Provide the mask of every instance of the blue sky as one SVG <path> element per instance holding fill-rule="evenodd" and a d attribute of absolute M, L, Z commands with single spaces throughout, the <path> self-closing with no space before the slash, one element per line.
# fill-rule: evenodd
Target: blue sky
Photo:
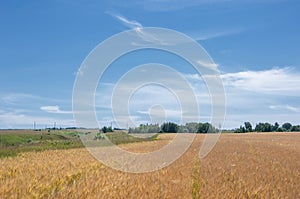
<path fill-rule="evenodd" d="M 124 30 L 140 27 L 160 27 L 172 29 L 186 34 L 199 42 L 208 52 L 219 68 L 226 92 L 227 113 L 225 123 L 226 128 L 237 127 L 245 121 L 249 121 L 253 124 L 260 122 L 282 123 L 288 121 L 300 125 L 300 55 L 300 28 L 298 24 L 300 17 L 300 2 L 295 0 L 268 0 L 262 1 L 238 0 L 148 0 L 140 1 L 136 0 L 126 1 L 117 0 L 105 1 L 77 1 L 65 0 L 37 1 L 12 1 L 0 2 L 0 68 L 0 128 L 32 128 L 34 120 L 39 128 L 52 127 L 55 121 L 61 127 L 74 126 L 72 111 L 72 91 L 77 72 L 84 59 L 95 46 L 109 37 Z M 100 125 L 108 125 L 113 120 L 109 111 L 110 94 L 117 79 L 125 72 L 124 65 L 128 68 L 148 62 L 162 62 L 178 68 L 180 64 L 185 65 L 175 58 L 161 52 L 148 51 L 140 54 L 130 55 L 126 58 L 118 60 L 101 81 L 103 85 L 98 88 L 96 98 L 97 115 Z M 208 120 L 210 110 L 204 102 L 210 100 L 201 85 L 201 78 L 187 66 L 180 68 L 182 74 L 186 77 L 197 92 L 200 109 L 203 110 L 202 121 Z M 143 114 L 148 111 L 144 108 L 150 106 L 142 103 L 148 96 L 142 93 L 137 93 L 131 116 L 138 122 L 149 122 Z M 167 110 L 168 119 L 176 121 L 178 107 L 168 95 L 161 99 L 152 94 L 154 102 L 160 99 L 162 104 L 170 105 Z"/>

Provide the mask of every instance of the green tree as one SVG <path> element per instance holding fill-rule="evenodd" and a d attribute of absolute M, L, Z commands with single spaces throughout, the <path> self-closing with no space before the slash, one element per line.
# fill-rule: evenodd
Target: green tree
<path fill-rule="evenodd" d="M 264 128 L 264 124 L 262 123 L 258 123 L 257 125 L 256 123 L 255 130 L 257 132 L 263 132 Z"/>
<path fill-rule="evenodd" d="M 256 124 L 255 131 L 260 132 L 271 132 L 271 127 L 272 125 L 271 124 L 266 122 L 267 123 L 262 123 Z"/>
<path fill-rule="evenodd" d="M 250 122 L 244 122 L 246 132 L 252 132 L 253 131 L 252 126 Z"/>
<path fill-rule="evenodd" d="M 287 122 L 283 124 L 282 127 L 284 130 L 285 131 L 290 131 L 292 127 L 292 124 Z"/>
<path fill-rule="evenodd" d="M 274 125 L 272 125 L 271 130 L 272 132 L 276 132 L 278 130 L 279 126 L 279 125 L 276 121 Z"/>
<path fill-rule="evenodd" d="M 235 129 L 234 133 L 245 133 L 246 132 L 246 128 L 242 126 L 238 127 L 240 128 Z"/>
<path fill-rule="evenodd" d="M 271 132 L 271 126 L 273 126 L 269 123 L 265 123 L 265 127 L 263 132 Z"/>
<path fill-rule="evenodd" d="M 107 127 L 105 126 L 100 130 L 104 133 L 110 132 L 114 132 L 113 131 L 111 127 Z"/>
<path fill-rule="evenodd" d="M 178 128 L 179 128 L 177 124 L 170 122 L 165 122 L 167 123 L 163 123 L 161 127 L 162 132 L 171 133 L 176 133 L 178 132 Z"/>
<path fill-rule="evenodd" d="M 128 132 L 131 133 L 158 133 L 160 130 L 159 124 L 140 124 L 140 126 L 139 127 L 129 128 Z"/>
<path fill-rule="evenodd" d="M 283 128 L 279 127 L 277 130 L 277 132 L 283 132 L 284 131 Z"/>
<path fill-rule="evenodd" d="M 101 129 L 103 133 L 107 133 L 107 127 L 105 126 Z"/>
<path fill-rule="evenodd" d="M 292 126 L 291 131 L 294 132 L 300 132 L 300 125 L 296 125 L 298 126 Z"/>
<path fill-rule="evenodd" d="M 199 123 L 198 125 L 198 129 L 197 133 L 208 133 L 213 132 L 213 130 L 212 125 L 207 122 L 205 123 Z"/>
<path fill-rule="evenodd" d="M 189 133 L 195 133 L 199 130 L 198 129 L 199 124 L 195 122 L 190 122 L 192 123 L 186 123 L 185 127 L 187 128 Z"/>

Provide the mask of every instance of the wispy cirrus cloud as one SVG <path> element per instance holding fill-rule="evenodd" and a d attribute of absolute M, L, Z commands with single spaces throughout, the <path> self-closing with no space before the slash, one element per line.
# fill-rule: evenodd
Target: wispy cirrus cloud
<path fill-rule="evenodd" d="M 40 96 L 27 93 L 8 93 L 0 95 L 0 102 L 4 103 L 8 105 L 15 105 L 23 103 L 31 102 L 36 101 L 44 101 L 59 102 L 63 102 L 64 100 L 57 99 L 53 98 L 49 98 Z"/>
<path fill-rule="evenodd" d="M 105 12 L 108 14 L 119 20 L 122 24 L 131 29 L 143 28 L 141 27 L 143 27 L 142 24 L 134 20 L 130 20 L 119 14 L 114 13 L 110 12 Z"/>
<path fill-rule="evenodd" d="M 166 35 L 162 35 L 161 32 L 157 31 L 158 32 L 150 32 L 143 29 L 144 27 L 141 23 L 135 20 L 130 20 L 123 16 L 122 15 L 110 12 L 105 12 L 108 14 L 117 19 L 125 26 L 130 29 L 136 30 L 135 31 L 136 35 L 135 39 L 138 41 L 133 41 L 132 44 L 134 46 L 144 46 L 146 42 L 147 43 L 151 43 L 161 45 L 170 45 L 164 41 L 166 40 L 162 38 L 166 37 L 164 36 Z M 173 45 L 173 43 L 170 44 Z"/>
<path fill-rule="evenodd" d="M 269 108 L 274 110 L 283 111 L 288 110 L 286 111 L 291 111 L 296 113 L 300 113 L 300 108 L 298 107 L 293 106 L 289 105 L 270 105 Z"/>
<path fill-rule="evenodd" d="M 69 111 L 65 111 L 61 110 L 59 106 L 57 105 L 53 106 L 42 106 L 41 105 L 40 110 L 50 113 L 63 114 L 70 114 L 73 112 Z"/>
<path fill-rule="evenodd" d="M 8 94 L 2 95 L 0 99 L 2 99 L 0 100 L 6 104 L 12 105 L 17 104 L 21 102 L 24 102 L 26 100 L 38 100 L 42 98 L 39 96 L 34 95 L 30 94 L 22 93 L 10 93 Z"/>
<path fill-rule="evenodd" d="M 166 45 L 166 41 L 165 43 L 163 39 L 164 35 L 156 34 L 150 34 L 142 30 L 144 26 L 139 22 L 135 20 L 131 20 L 122 15 L 107 11 L 106 13 L 115 18 L 121 23 L 125 26 L 130 29 L 134 29 L 141 38 L 145 41 L 149 42 L 153 42 Z M 226 30 L 212 31 L 201 31 L 189 33 L 185 33 L 188 35 L 192 38 L 197 41 L 202 41 L 211 39 L 221 37 L 237 34 L 241 33 L 242 32 L 246 30 L 239 28 L 235 28 L 233 29 Z M 174 40 L 173 44 L 177 44 L 181 42 L 176 38 L 178 40 Z"/>
<path fill-rule="evenodd" d="M 227 28 L 229 29 L 221 30 L 211 30 L 207 31 L 207 30 L 200 31 L 189 33 L 187 34 L 190 36 L 195 40 L 198 41 L 203 41 L 216 38 L 228 36 L 235 35 L 243 32 L 247 30 L 243 28 Z"/>
<path fill-rule="evenodd" d="M 203 60 L 198 60 L 197 63 L 206 68 L 210 69 L 214 71 L 218 71 L 218 67 L 219 65 L 215 63 L 211 60 L 207 60 L 201 59 Z"/>

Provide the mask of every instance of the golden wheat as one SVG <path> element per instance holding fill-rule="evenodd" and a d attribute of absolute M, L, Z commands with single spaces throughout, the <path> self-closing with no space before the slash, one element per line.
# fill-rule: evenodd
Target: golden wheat
<path fill-rule="evenodd" d="M 97 161 L 84 149 L 56 150 L 49 151 L 24 153 L 12 158 L 0 159 L 0 198 L 300 198 L 300 133 L 282 133 L 256 134 L 223 134 L 212 152 L 205 159 L 198 160 L 199 147 L 205 135 L 198 135 L 190 148 L 184 155 L 169 166 L 155 172 L 140 174 L 133 174 L 120 172 L 107 167 Z M 145 152 L 158 149 L 169 142 L 173 135 L 161 135 L 161 139 L 151 142 L 137 143 L 122 145 L 124 149 L 136 152 Z"/>

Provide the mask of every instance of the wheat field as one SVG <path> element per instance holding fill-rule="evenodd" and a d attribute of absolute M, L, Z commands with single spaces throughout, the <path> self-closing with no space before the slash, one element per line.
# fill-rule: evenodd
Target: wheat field
<path fill-rule="evenodd" d="M 0 159 L 0 198 L 300 198 L 300 133 L 250 133 L 248 134 L 222 134 L 219 141 L 209 155 L 203 159 L 198 158 L 199 149 L 205 135 L 199 134 L 187 152 L 171 165 L 155 172 L 140 174 L 134 174 L 126 173 L 109 168 L 95 160 L 86 149 L 50 150 L 39 152 L 30 152 L 22 153 L 17 156 Z M 156 141 L 127 144 L 120 146 L 127 150 L 137 152 L 144 152 L 156 150 L 168 143 L 174 135 L 162 133 Z"/>

